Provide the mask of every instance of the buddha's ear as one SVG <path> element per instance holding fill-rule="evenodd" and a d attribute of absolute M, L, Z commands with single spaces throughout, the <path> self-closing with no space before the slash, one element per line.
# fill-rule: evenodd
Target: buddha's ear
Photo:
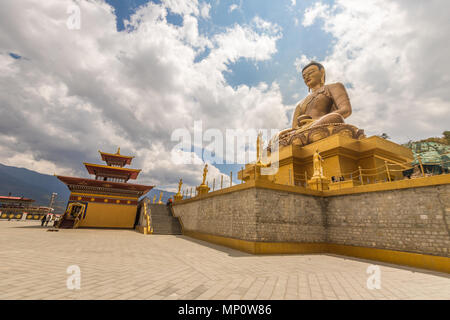
<path fill-rule="evenodd" d="M 322 69 L 320 70 L 322 75 L 321 78 L 321 85 L 324 85 L 325 83 L 325 69 Z"/>

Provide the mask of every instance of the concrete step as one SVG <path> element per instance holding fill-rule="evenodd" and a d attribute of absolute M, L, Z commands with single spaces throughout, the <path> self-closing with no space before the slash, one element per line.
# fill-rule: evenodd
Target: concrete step
<path fill-rule="evenodd" d="M 182 234 L 181 229 L 181 225 L 178 218 L 173 217 L 172 213 L 171 208 L 164 204 L 154 204 L 149 202 L 151 201 L 147 198 L 143 200 L 147 203 L 149 213 L 151 218 L 151 222 L 153 229 L 153 234 L 164 234 L 169 235 Z"/>
<path fill-rule="evenodd" d="M 172 216 L 172 214 L 170 210 L 166 205 L 154 204 L 149 204 L 149 208 L 151 211 L 152 215 L 159 216 Z"/>

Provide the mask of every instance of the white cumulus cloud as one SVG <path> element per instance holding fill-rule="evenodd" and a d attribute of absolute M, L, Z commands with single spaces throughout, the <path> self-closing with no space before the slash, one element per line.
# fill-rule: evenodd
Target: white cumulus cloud
<path fill-rule="evenodd" d="M 449 129 L 450 117 L 450 63 L 448 59 L 450 55 L 450 44 L 449 39 L 450 21 L 447 14 L 450 4 L 442 1 L 429 1 L 424 6 L 422 1 L 412 0 L 399 0 L 395 1 L 381 0 L 360 1 L 354 0 L 337 0 L 333 8 L 318 1 L 305 11 L 303 25 L 310 26 L 318 19 L 323 19 L 323 30 L 333 36 L 334 40 L 329 54 L 321 61 L 325 66 L 327 73 L 327 82 L 342 82 L 347 85 L 353 108 L 353 114 L 347 121 L 365 129 L 367 134 L 378 134 L 385 132 L 399 142 L 433 136 L 440 136 L 443 131 Z M 303 63 L 308 60 L 303 57 L 297 61 Z"/>
<path fill-rule="evenodd" d="M 250 25 L 236 25 L 211 36 L 201 35 L 198 29 L 198 19 L 209 17 L 209 6 L 197 1 L 164 0 L 161 4 L 149 3 L 138 10 L 125 25 L 127 31 L 117 32 L 114 10 L 103 1 L 80 1 L 81 30 L 67 29 L 67 7 L 74 4 L 69 0 L 2 0 L 0 6 L 0 163 L 23 166 L 46 173 L 69 174 L 87 176 L 81 162 L 101 162 L 97 151 L 114 152 L 120 145 L 122 154 L 136 155 L 132 167 L 144 168 L 138 182 L 174 189 L 182 177 L 186 187 L 198 185 L 202 176 L 202 164 L 182 165 L 173 163 L 171 156 L 172 147 L 176 142 L 170 141 L 171 133 L 180 127 L 191 131 L 195 120 L 202 120 L 205 128 L 281 128 L 288 122 L 277 83 L 233 88 L 225 81 L 224 73 L 230 71 L 230 66 L 241 58 L 259 62 L 270 59 L 277 50 L 276 43 L 281 35 Z M 183 16 L 183 24 L 179 27 L 168 23 L 166 19 L 169 10 Z M 210 165 L 211 177 L 219 177 L 218 170 Z M 21 59 L 14 59 L 9 53 L 20 55 Z"/>

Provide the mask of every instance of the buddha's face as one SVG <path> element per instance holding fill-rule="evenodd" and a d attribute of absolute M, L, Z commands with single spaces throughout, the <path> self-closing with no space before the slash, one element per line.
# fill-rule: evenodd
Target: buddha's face
<path fill-rule="evenodd" d="M 324 70 L 319 70 L 319 67 L 315 65 L 311 65 L 303 71 L 303 78 L 306 85 L 310 88 L 314 88 L 323 84 L 322 81 L 323 83 Z"/>

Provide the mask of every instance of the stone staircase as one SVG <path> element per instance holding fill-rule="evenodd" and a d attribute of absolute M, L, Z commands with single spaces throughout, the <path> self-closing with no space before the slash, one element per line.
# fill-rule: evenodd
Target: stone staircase
<path fill-rule="evenodd" d="M 177 218 L 173 216 L 170 208 L 164 204 L 148 204 L 148 208 L 150 209 L 151 222 L 153 229 L 153 234 L 157 234 L 172 235 L 182 234 L 181 228 L 181 224 Z"/>
<path fill-rule="evenodd" d="M 65 218 L 63 217 L 60 223 L 58 228 L 63 229 L 72 229 L 74 224 L 74 220 L 67 219 L 63 219 Z"/>

